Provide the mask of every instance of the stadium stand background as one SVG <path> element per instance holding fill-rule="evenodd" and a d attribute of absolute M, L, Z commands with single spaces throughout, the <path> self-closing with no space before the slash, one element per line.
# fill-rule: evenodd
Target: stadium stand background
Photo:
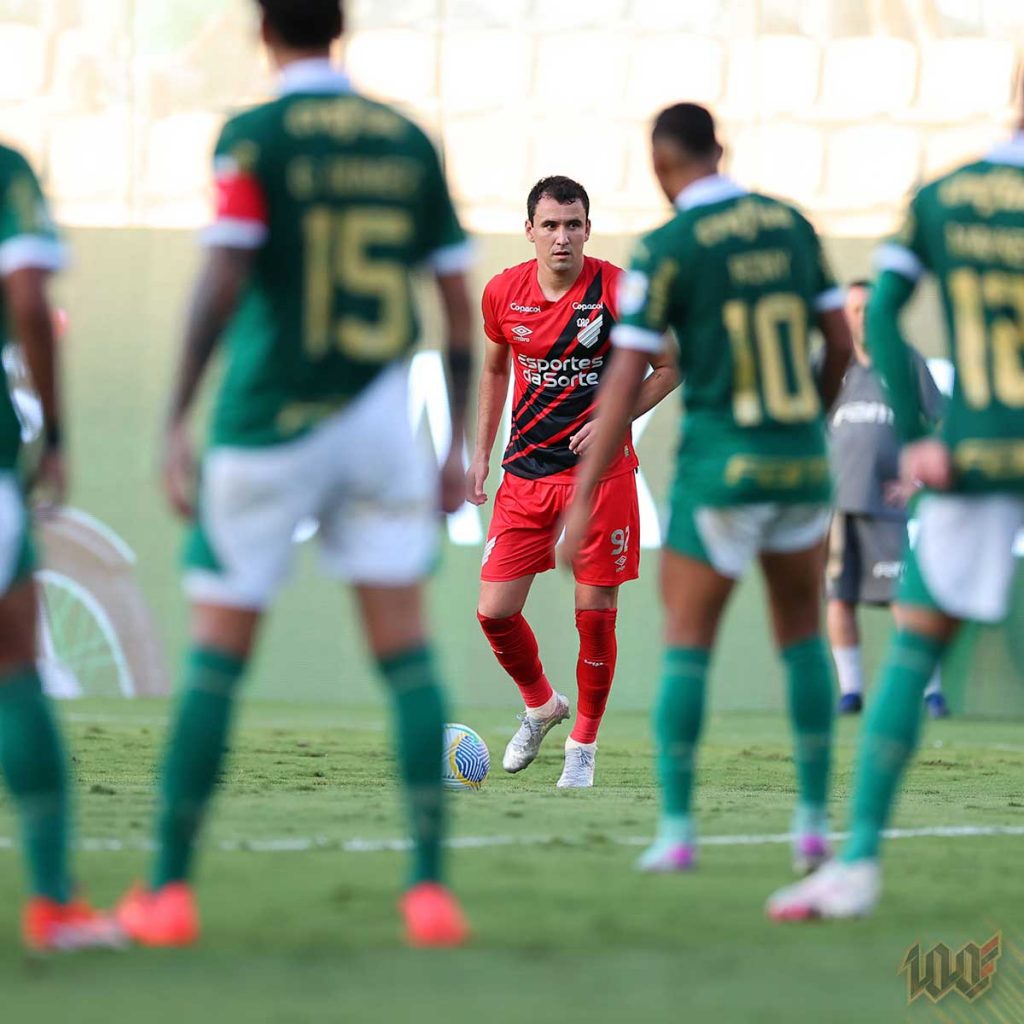
<path fill-rule="evenodd" d="M 837 272 L 844 277 L 864 275 L 873 243 L 893 226 L 904 195 L 917 181 L 987 147 L 1010 127 L 1014 64 L 1024 40 L 1024 5 L 1014 0 L 716 0 L 691 5 L 635 0 L 350 0 L 346 62 L 358 85 L 416 116 L 442 147 L 463 216 L 480 241 L 479 279 L 531 255 L 521 235 L 525 191 L 541 174 L 566 173 L 585 182 L 594 202 L 593 254 L 625 260 L 631 236 L 663 219 L 666 210 L 647 165 L 649 118 L 662 104 L 685 97 L 710 104 L 720 115 L 731 169 L 746 185 L 796 199 L 827 236 Z M 250 0 L 0 0 L 0 135 L 22 146 L 40 169 L 76 251 L 74 269 L 59 285 L 59 297 L 72 313 L 68 347 L 76 503 L 116 528 L 139 553 L 143 582 L 174 654 L 180 647 L 184 617 L 172 557 L 179 535 L 156 490 L 156 446 L 172 351 L 196 257 L 193 231 L 207 216 L 209 153 L 225 113 L 265 96 L 271 81 L 258 50 Z M 308 553 L 302 553 L 299 578 L 272 622 L 254 689 L 269 696 L 368 698 L 375 684 L 347 653 L 360 643 L 333 588 L 311 578 Z M 473 614 L 479 549 L 449 545 L 433 601 L 444 657 L 464 701 L 511 705 L 513 699 L 478 635 Z M 716 706 L 777 707 L 781 693 L 759 611 L 760 585 L 753 582 L 738 595 L 715 671 Z M 658 624 L 653 559 L 648 555 L 645 579 L 625 594 L 617 704 L 646 706 L 655 676 Z M 575 656 L 568 582 L 540 579 L 532 606 L 553 679 L 571 677 Z M 652 492 L 664 495 L 676 415 L 662 408 L 638 446 Z M 914 311 L 914 338 L 927 354 L 938 353 L 938 309 L 925 298 Z M 877 653 L 885 617 L 874 616 L 869 649 Z M 752 682 L 750 664 L 771 665 Z"/>

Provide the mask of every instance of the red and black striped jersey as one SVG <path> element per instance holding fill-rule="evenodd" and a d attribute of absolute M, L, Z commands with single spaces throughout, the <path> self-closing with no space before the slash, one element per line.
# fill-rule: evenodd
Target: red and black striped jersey
<path fill-rule="evenodd" d="M 507 269 L 490 280 L 483 293 L 482 305 L 485 333 L 492 342 L 510 346 L 514 382 L 511 434 L 502 465 L 506 471 L 520 477 L 573 484 L 578 456 L 569 450 L 569 439 L 594 415 L 598 383 L 612 356 L 609 335 L 618 313 L 617 295 L 621 269 L 603 260 L 585 257 L 582 271 L 572 288 L 556 302 L 546 299 L 538 283 L 536 259 Z M 631 435 L 626 434 L 621 451 L 605 473 L 605 478 L 630 471 L 638 466 Z"/>

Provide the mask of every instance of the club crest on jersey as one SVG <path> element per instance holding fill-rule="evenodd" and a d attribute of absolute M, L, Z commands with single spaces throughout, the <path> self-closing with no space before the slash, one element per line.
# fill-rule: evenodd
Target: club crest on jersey
<path fill-rule="evenodd" d="M 511 333 L 517 336 L 520 340 L 524 340 L 534 332 L 525 326 L 520 324 L 511 329 Z"/>
<path fill-rule="evenodd" d="M 592 347 L 598 342 L 603 324 L 603 314 L 600 314 L 591 321 L 581 318 L 577 319 L 576 324 L 578 328 L 582 328 L 579 332 L 576 339 L 580 345 L 588 349 Z"/>

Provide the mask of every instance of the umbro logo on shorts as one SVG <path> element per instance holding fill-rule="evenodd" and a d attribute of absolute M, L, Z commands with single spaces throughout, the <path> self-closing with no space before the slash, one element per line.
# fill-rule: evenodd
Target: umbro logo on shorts
<path fill-rule="evenodd" d="M 583 326 L 577 336 L 577 341 L 584 347 L 589 349 L 595 345 L 599 339 L 601 330 L 603 323 L 603 314 L 599 314 L 596 318 L 591 321 L 581 323 L 578 319 L 577 326 Z"/>
<path fill-rule="evenodd" d="M 510 330 L 511 332 L 521 339 L 524 339 L 533 333 L 533 331 L 523 325 L 518 325 Z"/>

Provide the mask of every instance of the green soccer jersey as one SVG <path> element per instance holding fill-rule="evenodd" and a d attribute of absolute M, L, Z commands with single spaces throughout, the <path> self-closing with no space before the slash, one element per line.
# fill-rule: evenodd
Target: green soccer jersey
<path fill-rule="evenodd" d="M 1012 142 L 997 147 L 985 159 L 966 165 L 923 187 L 911 201 L 906 221 L 899 234 L 880 249 L 877 260 L 879 269 L 915 282 L 927 271 L 936 276 L 947 326 L 949 355 L 955 369 L 954 389 L 939 434 L 951 451 L 955 469 L 954 491 L 973 493 L 1008 490 L 1024 491 L 1024 137 L 1022 133 Z M 916 395 L 906 395 L 899 374 L 886 374 L 898 428 L 906 440 L 925 433 Z M 880 367 L 886 353 L 879 352 Z"/>
<path fill-rule="evenodd" d="M 17 271 L 30 268 L 53 271 L 61 268 L 65 262 L 63 249 L 37 179 L 24 157 L 15 150 L 0 145 L 0 277 L 5 278 Z M 0 388 L 0 469 L 13 469 L 16 465 L 21 444 L 21 428 L 7 386 Z M 3 289 L 0 289 L 0 320 L 3 324 L 3 339 L 13 338 Z"/>
<path fill-rule="evenodd" d="M 469 247 L 453 208 L 437 154 L 422 131 L 393 109 L 352 92 L 345 78 L 325 61 L 304 61 L 285 69 L 280 98 L 235 117 L 225 125 L 216 149 L 217 218 L 203 238 L 207 245 L 257 249 L 250 282 L 226 334 L 227 364 L 213 418 L 212 443 L 247 446 L 273 444 L 297 437 L 363 390 L 387 366 L 406 356 L 418 336 L 413 300 L 413 271 L 423 265 L 442 273 L 466 269 Z"/>
<path fill-rule="evenodd" d="M 620 347 L 659 351 L 665 330 L 672 327 L 679 341 L 685 415 L 677 466 L 677 494 L 698 505 L 719 506 L 769 501 L 789 503 L 827 501 L 831 491 L 822 407 L 811 369 L 810 332 L 818 311 L 842 307 L 843 297 L 827 267 L 815 230 L 797 210 L 775 199 L 747 192 L 725 177 L 715 176 L 696 181 L 678 197 L 675 218 L 640 240 L 622 290 L 620 322 L 613 331 L 613 342 Z"/>

